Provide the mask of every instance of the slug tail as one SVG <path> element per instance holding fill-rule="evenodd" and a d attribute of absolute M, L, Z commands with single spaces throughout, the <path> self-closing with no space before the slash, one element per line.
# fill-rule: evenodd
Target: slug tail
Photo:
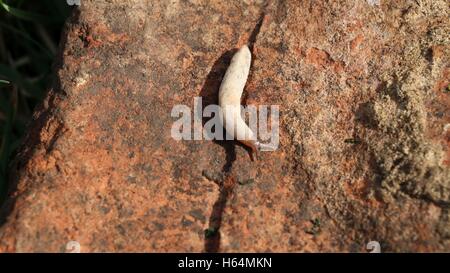
<path fill-rule="evenodd" d="M 251 154 L 250 152 L 251 159 L 252 161 L 256 161 L 258 160 L 259 152 L 258 142 L 245 140 L 240 140 L 240 142 L 246 146 L 251 149 Z"/>

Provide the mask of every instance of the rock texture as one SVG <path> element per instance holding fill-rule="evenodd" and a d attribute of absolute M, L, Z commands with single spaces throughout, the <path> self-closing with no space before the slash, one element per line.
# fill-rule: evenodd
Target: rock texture
<path fill-rule="evenodd" d="M 0 252 L 63 252 L 69 240 L 79 241 L 82 252 L 140 251 L 305 252 L 366 252 L 366 244 L 373 239 L 381 243 L 381 252 L 450 251 L 450 183 L 449 4 L 447 0 L 337 1 L 203 1 L 199 0 L 149 1 L 84 1 L 67 24 L 55 83 L 42 107 L 37 112 L 22 150 L 16 159 L 9 197 L 1 212 Z M 217 102 L 218 87 L 234 49 L 246 43 L 251 43 L 254 59 L 246 89 L 246 104 L 280 104 L 280 148 L 275 152 L 262 153 L 258 161 L 251 161 L 248 149 L 232 141 L 175 141 L 170 137 L 172 107 L 177 104 L 193 105 L 194 96 L 203 96 L 204 106 Z"/>

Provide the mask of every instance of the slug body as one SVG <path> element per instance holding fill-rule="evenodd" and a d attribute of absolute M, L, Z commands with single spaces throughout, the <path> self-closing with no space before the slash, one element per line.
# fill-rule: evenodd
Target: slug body
<path fill-rule="evenodd" d="M 259 143 L 255 135 L 245 122 L 241 115 L 241 98 L 249 73 L 251 62 L 251 53 L 248 47 L 244 45 L 234 55 L 222 81 L 219 91 L 219 105 L 221 110 L 223 126 L 227 132 L 240 142 L 251 148 L 253 152 L 257 154 L 263 144 Z"/>

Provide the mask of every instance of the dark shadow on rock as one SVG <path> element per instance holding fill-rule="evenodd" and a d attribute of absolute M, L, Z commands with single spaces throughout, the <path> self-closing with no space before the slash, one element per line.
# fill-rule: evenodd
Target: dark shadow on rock
<path fill-rule="evenodd" d="M 253 53 L 254 44 L 255 44 L 258 34 L 260 33 L 261 27 L 265 17 L 265 13 L 263 12 L 260 16 L 257 23 L 254 28 L 248 40 L 248 46 L 251 52 Z"/>
<path fill-rule="evenodd" d="M 357 110 L 356 108 L 355 117 L 355 121 L 360 124 L 366 128 L 372 129 L 376 129 L 377 127 L 377 123 L 375 119 L 376 113 L 375 115 L 374 104 L 373 102 L 365 102 L 360 104 L 359 104 Z"/>
<path fill-rule="evenodd" d="M 236 159 L 235 140 L 214 140 L 212 141 L 222 147 L 225 151 L 226 156 L 225 163 L 222 168 L 222 177 L 221 181 L 214 181 L 219 186 L 220 190 L 219 196 L 213 206 L 212 212 L 209 219 L 209 226 L 204 235 L 205 239 L 204 244 L 205 252 L 218 252 L 220 248 L 220 228 L 222 220 L 222 216 L 230 192 L 229 188 L 225 186 L 232 168 L 233 163 Z M 233 49 L 225 52 L 216 60 L 208 74 L 202 89 L 199 95 L 202 99 L 202 112 L 208 105 L 218 105 L 218 94 L 220 85 L 231 60 L 231 59 L 237 50 Z M 202 125 L 204 126 L 207 121 L 215 117 L 202 117 Z M 225 136 L 225 132 L 224 128 L 220 127 L 213 130 L 222 130 L 224 136 Z"/>
<path fill-rule="evenodd" d="M 222 222 L 223 213 L 225 209 L 228 200 L 231 195 L 236 184 L 236 180 L 233 176 L 229 175 L 224 178 L 224 182 L 219 185 L 220 189 L 219 197 L 215 203 L 214 203 L 211 215 L 209 219 L 209 225 L 207 230 L 205 230 L 205 240 L 204 244 L 205 252 L 210 253 L 214 253 L 219 252 L 220 248 L 220 243 L 221 236 L 220 229 Z"/>

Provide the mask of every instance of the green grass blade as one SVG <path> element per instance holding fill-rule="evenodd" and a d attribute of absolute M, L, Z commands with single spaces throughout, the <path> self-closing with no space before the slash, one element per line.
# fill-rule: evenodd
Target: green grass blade
<path fill-rule="evenodd" d="M 22 75 L 15 70 L 3 64 L 0 64 L 0 75 L 1 75 L 6 78 L 13 83 L 17 84 L 18 86 L 26 91 L 28 96 L 36 98 L 41 98 L 43 94 L 41 90 L 35 86 L 29 83 L 26 79 L 22 77 Z"/>
<path fill-rule="evenodd" d="M 51 23 L 55 21 L 51 19 L 42 15 L 27 11 L 12 7 L 9 5 L 3 2 L 3 0 L 0 0 L 0 6 L 10 14 L 14 16 L 23 20 L 39 22 L 44 23 Z"/>

